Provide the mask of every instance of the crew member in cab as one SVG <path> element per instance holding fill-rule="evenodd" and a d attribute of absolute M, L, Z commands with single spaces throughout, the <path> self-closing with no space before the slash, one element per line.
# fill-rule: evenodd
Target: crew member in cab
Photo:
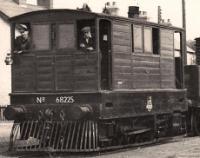
<path fill-rule="evenodd" d="M 14 43 L 14 53 L 19 53 L 17 54 L 24 52 L 24 51 L 29 49 L 30 47 L 30 43 L 29 30 L 27 26 L 27 25 L 22 24 L 18 24 L 16 27 L 17 31 L 18 30 L 20 34 L 19 36 L 16 36 Z"/>
<path fill-rule="evenodd" d="M 86 26 L 81 29 L 82 35 L 82 37 L 80 39 L 80 48 L 87 51 L 93 51 L 94 49 L 94 42 L 92 38 L 91 29 L 91 27 L 87 26 Z"/>

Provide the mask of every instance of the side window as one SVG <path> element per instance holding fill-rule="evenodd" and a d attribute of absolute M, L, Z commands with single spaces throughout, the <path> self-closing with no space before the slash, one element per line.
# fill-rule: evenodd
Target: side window
<path fill-rule="evenodd" d="M 143 49 L 142 36 L 143 38 L 142 33 L 142 26 L 133 25 L 132 34 L 133 32 L 133 52 L 138 53 L 139 52 L 143 52 Z"/>
<path fill-rule="evenodd" d="M 58 41 L 57 45 L 58 49 L 73 48 L 75 47 L 75 39 L 74 28 L 74 24 L 59 24 L 58 27 L 58 39 L 57 43 Z"/>
<path fill-rule="evenodd" d="M 15 32 L 14 47 L 14 52 L 16 53 L 20 53 L 25 52 L 30 49 L 30 31 L 31 33 L 30 24 L 28 23 L 25 23 L 21 24 L 16 24 L 15 27 Z"/>
<path fill-rule="evenodd" d="M 153 38 L 152 36 L 153 42 L 153 54 L 159 54 L 160 52 L 159 53 L 160 49 L 160 32 L 159 28 L 153 28 L 152 31 Z"/>
<path fill-rule="evenodd" d="M 144 30 L 144 52 L 147 53 L 152 53 L 152 29 L 150 28 L 145 27 Z"/>
<path fill-rule="evenodd" d="M 33 25 L 32 26 L 32 33 L 33 49 L 38 50 L 46 50 L 50 49 L 50 25 L 44 24 L 35 24 Z"/>
<path fill-rule="evenodd" d="M 159 54 L 160 52 L 160 32 L 159 28 L 144 27 L 144 30 L 142 26 L 136 25 L 132 25 L 132 48 L 133 52 L 138 53 L 142 53 L 143 51 L 143 44 L 144 46 L 144 53 Z"/>
<path fill-rule="evenodd" d="M 95 24 L 94 20 L 81 20 L 77 22 L 78 38 L 77 37 L 78 41 L 78 47 L 80 50 L 87 51 L 91 51 L 95 50 L 96 45 L 95 40 L 96 40 L 95 33 Z"/>

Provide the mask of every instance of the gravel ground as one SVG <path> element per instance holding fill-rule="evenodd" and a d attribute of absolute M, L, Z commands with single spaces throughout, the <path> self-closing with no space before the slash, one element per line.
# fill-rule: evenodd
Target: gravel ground
<path fill-rule="evenodd" d="M 7 121 L 1 122 L 0 120 L 0 158 L 8 158 L 11 156 L 7 156 L 6 152 L 8 151 L 9 141 L 10 133 L 12 128 L 13 122 Z M 14 158 L 16 157 L 11 157 Z"/>
<path fill-rule="evenodd" d="M 0 122 L 0 152 L 2 152 L 7 151 L 8 147 L 9 138 L 11 130 L 13 123 L 14 122 Z"/>
<path fill-rule="evenodd" d="M 103 154 L 98 154 L 98 156 L 90 156 L 86 155 L 78 156 L 39 156 L 44 158 L 51 157 L 49 158 L 57 157 L 55 158 L 71 157 L 69 158 L 79 157 L 102 158 L 200 158 L 200 137 L 188 137 L 186 138 L 176 139 L 170 142 L 158 145 L 156 145 L 145 147 L 130 149 L 123 150 L 119 152 L 111 152 Z M 0 158 L 17 158 L 20 156 L 8 156 L 6 152 L 8 148 L 9 137 L 12 126 L 12 122 L 0 122 Z M 25 158 L 28 156 L 22 156 Z M 36 157 L 35 155 L 31 158 Z"/>

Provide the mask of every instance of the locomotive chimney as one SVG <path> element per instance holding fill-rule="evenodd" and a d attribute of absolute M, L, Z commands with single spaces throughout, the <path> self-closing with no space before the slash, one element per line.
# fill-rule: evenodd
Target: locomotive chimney
<path fill-rule="evenodd" d="M 48 9 L 52 9 L 53 7 L 53 0 L 37 0 L 37 5 L 40 6 L 46 7 Z"/>
<path fill-rule="evenodd" d="M 197 65 L 200 65 L 200 37 L 199 37 L 195 39 L 196 41 L 196 61 Z"/>
<path fill-rule="evenodd" d="M 137 6 L 129 6 L 128 17 L 131 18 L 139 17 L 139 7 Z"/>

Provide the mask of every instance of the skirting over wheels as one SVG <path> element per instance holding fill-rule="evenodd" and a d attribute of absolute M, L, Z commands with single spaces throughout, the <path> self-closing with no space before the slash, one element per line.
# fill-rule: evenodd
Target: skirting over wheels
<path fill-rule="evenodd" d="M 132 131 L 127 131 L 123 133 L 117 137 L 106 137 L 102 138 L 100 135 L 101 127 L 98 122 L 90 120 L 83 120 L 81 121 L 27 121 L 19 123 L 14 124 L 11 132 L 10 141 L 10 150 L 20 152 L 33 152 L 35 151 L 46 152 L 93 152 L 98 151 L 113 150 L 132 146 L 136 146 L 153 143 L 154 139 L 154 131 L 150 128 L 145 128 Z"/>
<path fill-rule="evenodd" d="M 47 121 L 40 122 L 36 121 L 29 121 L 21 123 L 15 123 L 13 126 L 10 142 L 10 149 L 17 151 L 35 151 L 66 152 L 89 152 L 98 150 L 98 131 L 97 122 L 88 120 L 86 121 L 64 121 L 66 122 L 57 121 L 53 122 Z"/>

